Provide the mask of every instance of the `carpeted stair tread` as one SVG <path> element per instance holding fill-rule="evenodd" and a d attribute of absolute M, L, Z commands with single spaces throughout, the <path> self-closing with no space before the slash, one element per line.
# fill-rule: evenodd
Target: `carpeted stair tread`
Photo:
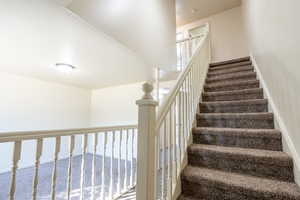
<path fill-rule="evenodd" d="M 276 151 L 262 150 L 242 148 L 232 147 L 225 147 L 216 145 L 196 144 L 192 144 L 188 149 L 188 161 L 190 165 L 195 166 L 218 169 L 225 171 L 245 174 L 279 180 L 292 182 L 294 180 L 293 171 L 293 160 L 287 154 L 280 151 Z"/>
<path fill-rule="evenodd" d="M 254 69 L 251 62 L 247 62 L 239 64 L 226 65 L 215 67 L 211 67 L 209 68 L 209 72 L 215 72 L 223 70 L 227 70 L 236 68 L 247 67 L 252 67 L 252 69 Z"/>
<path fill-rule="evenodd" d="M 273 129 L 255 129 L 235 128 L 225 128 L 207 127 L 197 127 L 193 128 L 193 134 L 198 134 L 215 135 L 219 136 L 220 135 L 227 136 L 244 137 L 251 138 L 249 137 L 256 138 L 267 138 L 280 139 L 282 138 L 281 133 L 280 131 Z"/>
<path fill-rule="evenodd" d="M 244 81 L 233 81 L 226 83 L 219 83 L 205 84 L 204 89 L 205 92 L 222 91 L 228 91 L 246 89 L 255 88 L 259 88 L 259 81 L 257 80 L 248 80 Z"/>
<path fill-rule="evenodd" d="M 250 57 L 243 57 L 241 58 L 233 59 L 225 61 L 218 62 L 212 63 L 210 65 L 211 67 L 215 67 L 217 66 L 229 64 L 236 63 L 245 62 L 250 61 Z"/>
<path fill-rule="evenodd" d="M 263 97 L 263 89 L 261 88 L 256 88 L 252 89 L 246 89 L 230 91 L 226 91 L 210 92 L 203 92 L 202 97 L 203 101 L 207 102 L 214 101 L 228 101 L 235 100 L 262 99 Z"/>
<path fill-rule="evenodd" d="M 256 99 L 252 100 L 242 100 L 228 101 L 224 101 L 208 102 L 201 102 L 200 105 L 215 106 L 226 106 L 243 105 L 247 105 L 251 104 L 256 105 L 266 104 L 268 103 L 267 99 Z"/>
<path fill-rule="evenodd" d="M 180 195 L 180 197 L 176 200 L 208 200 L 203 198 L 199 199 L 201 198 L 197 198 L 190 196 Z"/>
<path fill-rule="evenodd" d="M 253 129 L 231 128 L 226 128 L 204 127 L 197 127 L 192 129 L 193 137 L 193 144 L 204 144 L 217 145 L 231 147 L 249 148 L 258 149 L 262 149 L 276 151 L 282 151 L 282 137 L 280 131 L 273 129 Z"/>
<path fill-rule="evenodd" d="M 230 112 L 234 113 L 251 112 L 267 112 L 268 110 L 268 101 L 265 99 L 256 99 L 252 100 L 248 100 L 230 101 L 222 101 L 208 102 L 204 102 L 200 103 L 200 112 L 203 113 L 215 113 L 213 112 L 220 113 L 225 113 Z"/>
<path fill-rule="evenodd" d="M 273 113 L 269 113 L 265 112 L 267 113 L 198 113 L 197 116 L 198 119 L 204 118 L 207 119 L 255 119 L 259 120 L 266 119 L 273 119 Z"/>
<path fill-rule="evenodd" d="M 241 72 L 254 72 L 254 67 L 252 66 L 236 66 L 238 67 L 234 67 L 226 69 L 215 70 L 213 71 L 209 70 L 207 76 L 209 78 L 215 77 L 223 75 L 230 75 Z"/>
<path fill-rule="evenodd" d="M 289 166 L 293 164 L 291 157 L 286 154 L 286 153 L 279 151 L 260 150 L 243 148 L 231 147 L 225 147 L 216 145 L 196 144 L 192 144 L 188 149 L 189 154 L 190 153 L 195 153 L 203 151 L 211 151 L 217 153 L 225 154 L 234 157 L 234 159 L 245 159 L 245 157 L 251 158 L 256 161 L 262 163 L 270 163 L 284 167 Z"/>
<path fill-rule="evenodd" d="M 271 113 L 266 113 L 262 112 L 260 113 L 203 113 L 197 114 L 197 125 L 203 127 L 213 127 L 234 128 L 251 128 L 258 129 L 256 128 L 266 129 L 270 129 L 274 128 L 274 123 L 273 114 Z"/>
<path fill-rule="evenodd" d="M 197 167 L 187 166 L 184 170 L 182 174 L 183 186 L 183 194 L 188 195 L 192 195 L 195 197 L 206 196 L 207 199 L 210 199 L 208 195 L 211 195 L 217 198 L 210 198 L 220 200 L 225 199 L 229 199 L 236 200 L 234 199 L 259 200 L 257 199 L 264 200 L 268 199 L 277 200 L 300 200 L 300 191 L 297 185 L 293 183 L 280 181 L 269 179 L 245 175 L 235 173 L 231 173 L 218 170 Z M 205 190 L 201 187 L 206 187 L 209 189 Z M 229 194 L 232 198 L 228 197 Z"/>
<path fill-rule="evenodd" d="M 256 79 L 256 73 L 254 72 L 238 72 L 240 73 L 230 74 L 220 75 L 220 76 L 209 78 L 206 79 L 206 83 L 211 83 L 222 82 L 222 83 L 230 81 L 239 80 L 243 80 Z"/>

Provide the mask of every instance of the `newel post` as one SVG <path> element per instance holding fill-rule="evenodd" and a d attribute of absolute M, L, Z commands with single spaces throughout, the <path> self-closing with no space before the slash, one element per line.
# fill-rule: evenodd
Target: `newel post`
<path fill-rule="evenodd" d="M 138 156 L 137 161 L 137 172 L 136 199 L 141 200 L 156 200 L 156 176 L 157 162 L 155 157 L 157 149 L 156 148 L 156 107 L 158 104 L 152 97 L 153 86 L 149 83 L 145 83 L 143 86 L 144 95 L 140 101 L 139 99 L 136 103 L 138 106 L 138 147 L 137 152 Z"/>

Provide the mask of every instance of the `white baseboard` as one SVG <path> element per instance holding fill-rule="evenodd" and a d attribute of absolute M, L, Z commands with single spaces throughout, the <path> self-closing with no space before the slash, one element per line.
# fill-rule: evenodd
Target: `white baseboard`
<path fill-rule="evenodd" d="M 300 187 L 300 157 L 297 151 L 294 143 L 291 138 L 287 128 L 281 116 L 279 111 L 276 106 L 270 92 L 268 87 L 258 66 L 253 54 L 250 54 L 251 60 L 258 77 L 260 81 L 260 83 L 264 91 L 264 96 L 268 99 L 269 107 L 270 111 L 274 113 L 275 124 L 276 128 L 280 130 L 282 134 L 283 146 L 283 151 L 287 153 L 291 156 L 292 156 L 294 163 L 294 169 L 295 181 Z"/>

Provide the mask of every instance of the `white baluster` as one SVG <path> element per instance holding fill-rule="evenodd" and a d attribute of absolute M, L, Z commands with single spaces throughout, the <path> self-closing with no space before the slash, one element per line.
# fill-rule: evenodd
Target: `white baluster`
<path fill-rule="evenodd" d="M 101 191 L 101 196 L 103 200 L 105 199 L 105 165 L 106 157 L 107 141 L 107 132 L 105 132 L 104 135 L 104 140 L 103 151 L 102 166 L 102 173 L 101 178 L 102 176 Z"/>
<path fill-rule="evenodd" d="M 174 156 L 173 160 L 174 164 L 174 167 L 175 171 L 174 169 L 175 183 L 177 180 L 177 173 L 178 171 L 177 166 L 178 168 L 177 161 L 177 131 L 178 133 L 177 128 L 177 119 L 176 114 L 177 116 L 177 109 L 176 111 L 177 105 L 177 95 L 175 98 L 175 101 L 173 105 L 174 112 L 173 110 L 174 121 L 173 125 L 174 129 L 173 138 L 173 145 L 174 153 L 173 151 Z"/>
<path fill-rule="evenodd" d="M 181 141 L 182 137 L 182 111 L 183 113 L 182 108 L 182 94 L 181 90 L 179 90 L 178 99 L 179 99 L 178 106 L 178 125 L 179 123 L 178 130 L 178 137 L 179 153 L 179 166 L 181 165 L 182 159 L 183 155 L 182 157 L 182 139 Z"/>
<path fill-rule="evenodd" d="M 158 176 L 156 180 L 158 182 L 154 183 L 159 186 L 161 182 L 159 174 L 161 173 L 162 169 L 161 150 L 161 136 L 159 133 L 158 137 L 156 145 L 157 145 L 156 148 L 156 157 L 157 163 L 158 161 L 157 168 Z M 156 199 L 160 199 L 160 197 L 161 193 L 159 193 L 159 189 L 157 192 Z"/>
<path fill-rule="evenodd" d="M 11 183 L 10 190 L 10 195 L 9 199 L 12 200 L 16 199 L 15 198 L 16 184 L 16 173 L 18 168 L 18 164 L 21 156 L 22 142 L 23 141 L 16 141 L 14 144 L 13 162 L 12 169 Z"/>
<path fill-rule="evenodd" d="M 124 190 L 127 190 L 128 188 L 127 184 L 128 174 L 128 162 L 127 164 L 128 158 L 128 139 L 129 135 L 128 131 L 129 133 L 128 129 L 126 129 L 126 133 L 125 137 L 126 137 L 125 154 L 125 170 L 124 185 Z"/>
<path fill-rule="evenodd" d="M 92 200 L 95 200 L 96 198 L 95 194 L 96 190 L 96 161 L 98 142 L 98 133 L 95 133 L 94 136 L 94 142 L 93 147 L 94 145 L 93 154 L 93 161 L 92 176 Z"/>
<path fill-rule="evenodd" d="M 120 133 L 119 138 L 119 148 L 118 163 L 118 183 L 117 188 L 118 194 L 121 194 L 121 164 L 122 148 L 122 138 L 123 130 L 120 130 L 119 135 Z"/>
<path fill-rule="evenodd" d="M 32 198 L 34 200 L 36 200 L 37 196 L 37 190 L 39 178 L 39 170 L 40 160 L 42 153 L 43 143 L 43 139 L 37 139 L 36 146 L 36 150 L 35 167 L 35 172 L 33 181 Z"/>
<path fill-rule="evenodd" d="M 189 127 L 188 123 L 189 123 L 188 103 L 189 103 L 188 100 L 188 90 L 187 86 L 187 82 L 186 78 L 184 82 L 185 90 L 185 111 L 186 115 L 185 128 L 186 128 L 185 132 L 185 136 L 186 140 L 185 139 L 186 144 L 185 145 L 185 149 L 187 148 L 188 142 L 188 133 Z"/>
<path fill-rule="evenodd" d="M 114 178 L 113 167 L 114 163 L 113 165 L 114 155 L 114 151 L 115 135 L 115 131 L 113 131 L 112 133 L 112 137 L 111 152 L 111 158 L 110 171 L 110 175 L 111 179 L 110 180 L 110 195 L 109 195 L 112 200 L 113 198 L 113 184 Z"/>
<path fill-rule="evenodd" d="M 130 187 L 133 187 L 134 185 L 134 156 L 133 158 L 134 152 L 134 146 L 135 148 L 134 143 L 134 136 L 135 132 L 134 134 L 134 129 L 132 129 L 131 144 L 131 176 L 130 183 Z"/>
<path fill-rule="evenodd" d="M 137 185 L 136 189 L 137 193 L 137 200 L 152 200 L 156 198 L 156 187 L 157 161 L 155 157 L 157 154 L 157 143 L 156 120 L 156 107 L 158 104 L 153 98 L 151 94 L 153 90 L 153 86 L 146 82 L 143 86 L 143 90 L 145 94 L 141 100 L 137 101 L 137 105 L 139 106 L 138 119 L 138 131 L 139 135 L 138 140 L 138 156 L 137 181 Z"/>
<path fill-rule="evenodd" d="M 191 133 L 191 130 L 193 122 L 193 96 L 192 83 L 191 70 L 188 75 L 189 77 L 189 83 L 190 99 L 190 117 L 191 115 L 190 120 L 190 126 L 189 133 Z"/>
<path fill-rule="evenodd" d="M 192 66 L 192 67 L 189 74 L 190 78 L 190 82 L 191 94 L 191 109 L 192 107 L 191 111 L 192 121 L 193 123 L 194 113 L 195 108 L 194 101 L 194 95 L 193 80 L 193 71 L 195 64 L 195 62 Z"/>
<path fill-rule="evenodd" d="M 52 179 L 52 186 L 51 199 L 54 200 L 56 199 L 56 188 L 57 172 L 57 163 L 59 156 L 61 145 L 61 137 L 59 136 L 58 135 L 55 139 L 55 148 L 54 159 L 54 163 Z"/>
<path fill-rule="evenodd" d="M 196 113 L 197 113 L 198 104 L 199 100 L 198 91 L 198 85 L 201 85 L 197 82 L 196 81 L 196 77 L 197 63 L 196 63 L 193 69 L 193 80 L 194 96 L 194 112 L 193 114 L 194 118 Z M 199 90 L 200 92 L 200 87 Z"/>
<path fill-rule="evenodd" d="M 86 163 L 85 165 L 86 160 L 86 156 L 88 140 L 88 135 L 86 134 L 82 136 L 82 156 L 81 171 L 80 192 L 80 199 L 83 200 L 84 200 L 84 195 L 85 197 L 84 193 L 85 179 L 85 171 Z"/>
<path fill-rule="evenodd" d="M 186 94 L 185 90 L 185 86 L 183 82 L 182 91 L 182 112 L 183 116 L 182 123 L 182 133 L 181 133 L 183 137 L 183 155 L 186 149 L 186 133 L 185 135 L 186 131 L 186 118 L 187 114 L 186 109 L 186 100 L 185 96 Z"/>
<path fill-rule="evenodd" d="M 71 193 L 72 187 L 72 165 L 73 155 L 75 144 L 75 137 L 73 134 L 71 137 L 70 135 L 69 146 L 69 161 L 68 172 L 67 189 L 67 199 L 70 200 Z"/>
<path fill-rule="evenodd" d="M 187 96 L 187 115 L 188 113 L 187 118 L 188 116 L 187 121 L 188 119 L 187 124 L 187 138 L 189 138 L 190 121 L 190 106 L 189 91 L 189 83 L 188 74 L 185 79 L 186 88 Z"/>
<path fill-rule="evenodd" d="M 170 198 L 172 198 L 173 190 L 173 161 L 174 158 L 172 154 L 173 150 L 172 149 L 172 130 L 173 132 L 172 127 L 172 106 L 169 108 L 171 108 L 169 114 L 169 134 L 168 132 L 169 140 L 169 169 L 170 167 L 169 173 L 170 171 L 169 175 L 170 187 Z"/>
<path fill-rule="evenodd" d="M 162 135 L 163 133 L 162 142 L 162 181 L 161 185 L 162 195 L 162 200 L 164 200 L 165 196 L 166 196 L 165 191 L 165 183 L 167 184 L 166 180 L 165 182 L 166 160 L 167 160 L 166 157 L 166 138 L 167 130 L 166 121 L 164 121 L 163 126 Z"/>
<path fill-rule="evenodd" d="M 190 93 L 189 80 L 189 76 L 188 73 L 186 78 L 187 92 L 187 99 L 188 105 L 187 103 L 188 117 L 188 126 L 187 124 L 188 130 L 187 129 L 188 139 L 189 137 L 190 133 L 190 129 L 191 125 L 190 127 L 191 121 L 191 108 L 190 110 L 191 106 L 190 108 L 191 103 L 189 102 L 191 102 L 190 99 Z"/>

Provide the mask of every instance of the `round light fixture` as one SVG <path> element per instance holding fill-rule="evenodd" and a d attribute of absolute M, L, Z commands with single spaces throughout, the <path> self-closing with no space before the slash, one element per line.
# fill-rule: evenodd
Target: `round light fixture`
<path fill-rule="evenodd" d="M 70 73 L 76 69 L 76 67 L 72 65 L 64 63 L 56 63 L 55 66 L 58 71 L 65 73 Z"/>

